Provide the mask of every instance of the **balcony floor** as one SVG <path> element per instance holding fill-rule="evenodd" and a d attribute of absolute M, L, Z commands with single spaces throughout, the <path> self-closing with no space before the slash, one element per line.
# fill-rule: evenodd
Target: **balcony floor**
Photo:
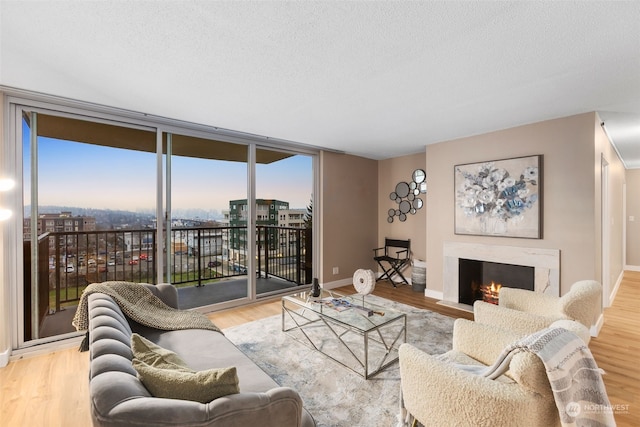
<path fill-rule="evenodd" d="M 238 277 L 197 287 L 193 286 L 178 288 L 179 309 L 188 309 L 210 305 L 246 297 L 247 293 L 247 277 Z M 74 332 L 75 328 L 71 325 L 77 306 L 71 306 L 49 315 L 45 316 L 41 331 L 41 337 L 50 337 Z M 257 278 L 256 283 L 256 289 L 258 296 L 267 293 L 282 291 L 298 287 L 295 283 L 275 278 Z"/>
<path fill-rule="evenodd" d="M 247 277 L 243 278 L 231 279 L 217 282 L 199 287 L 190 286 L 182 288 L 178 288 L 178 295 L 179 305 L 181 309 L 187 309 L 219 303 L 247 297 Z M 258 278 L 256 281 L 256 291 L 258 296 L 268 293 L 287 290 L 298 286 L 297 284 L 275 278 Z"/>

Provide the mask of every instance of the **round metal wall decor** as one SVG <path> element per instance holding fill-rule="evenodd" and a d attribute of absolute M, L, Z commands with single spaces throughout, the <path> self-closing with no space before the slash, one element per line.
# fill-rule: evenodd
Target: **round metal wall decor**
<path fill-rule="evenodd" d="M 396 216 L 402 222 L 406 221 L 408 214 L 414 215 L 417 211 L 423 207 L 424 203 L 422 199 L 418 195 L 426 193 L 426 172 L 422 169 L 415 169 L 412 175 L 412 180 L 409 182 L 399 182 L 396 186 L 395 191 L 391 192 L 389 196 L 390 200 L 396 202 L 398 206 L 388 210 L 388 216 L 387 221 L 391 224 Z"/>

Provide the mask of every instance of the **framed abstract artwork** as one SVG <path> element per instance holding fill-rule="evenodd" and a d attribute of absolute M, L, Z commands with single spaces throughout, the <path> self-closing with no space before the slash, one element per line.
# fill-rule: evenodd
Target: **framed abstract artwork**
<path fill-rule="evenodd" d="M 542 238 L 542 155 L 531 156 L 459 165 L 454 166 L 455 210 L 455 234 L 509 237 L 538 239 Z"/>

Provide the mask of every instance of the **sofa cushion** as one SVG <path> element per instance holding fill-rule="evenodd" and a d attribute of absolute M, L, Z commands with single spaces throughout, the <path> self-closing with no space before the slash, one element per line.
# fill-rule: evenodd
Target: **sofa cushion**
<path fill-rule="evenodd" d="M 185 361 L 172 351 L 166 349 L 135 333 L 131 337 L 131 345 L 133 356 L 132 364 L 139 378 L 152 395 L 156 397 L 190 400 L 206 403 L 220 397 L 239 392 L 238 377 L 235 367 L 215 368 L 202 371 L 195 371 L 189 368 Z"/>
<path fill-rule="evenodd" d="M 220 332 L 201 330 L 164 331 L 145 329 L 137 329 L 136 332 L 158 345 L 174 352 L 192 369 L 197 370 L 235 366 L 237 370 L 241 392 L 264 392 L 278 386 L 276 382 L 223 335 Z"/>
<path fill-rule="evenodd" d="M 235 367 L 210 369 L 202 371 L 194 371 L 182 366 L 176 365 L 172 368 L 167 367 L 161 368 L 149 365 L 135 358 L 132 363 L 143 385 L 156 397 L 197 401 L 201 403 L 208 403 L 218 398 L 239 392 L 238 379 Z"/>

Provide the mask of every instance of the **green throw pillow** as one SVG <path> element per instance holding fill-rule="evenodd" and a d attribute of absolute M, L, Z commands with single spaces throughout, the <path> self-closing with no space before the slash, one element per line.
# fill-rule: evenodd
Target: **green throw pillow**
<path fill-rule="evenodd" d="M 143 337 L 135 333 L 131 337 L 131 347 L 133 354 L 133 358 L 153 367 L 172 369 L 185 368 L 190 371 L 187 365 L 177 354 L 154 343 Z"/>
<path fill-rule="evenodd" d="M 151 394 L 156 397 L 189 400 L 205 403 L 226 395 L 239 393 L 238 377 L 235 367 L 212 369 L 201 371 L 193 371 L 176 353 L 163 348 L 141 336 L 134 333 L 131 338 L 131 346 L 134 357 L 132 363 L 138 374 L 138 377 Z"/>
<path fill-rule="evenodd" d="M 202 403 L 207 403 L 225 395 L 239 393 L 238 379 L 235 367 L 212 369 L 201 371 L 187 371 L 183 368 L 179 370 L 158 368 L 149 365 L 134 358 L 133 365 L 138 373 L 138 377 L 153 396 L 158 397 L 196 401 Z"/>

